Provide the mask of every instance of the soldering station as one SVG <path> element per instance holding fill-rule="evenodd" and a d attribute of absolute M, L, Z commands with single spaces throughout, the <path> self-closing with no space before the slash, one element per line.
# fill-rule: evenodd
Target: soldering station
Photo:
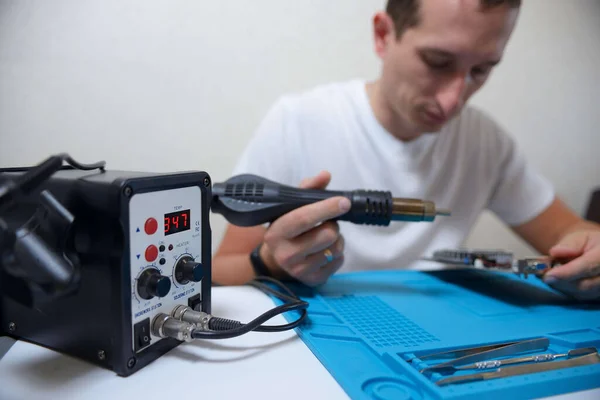
<path fill-rule="evenodd" d="M 260 277 L 249 283 L 284 302 L 247 324 L 211 316 L 211 232 L 209 212 L 219 213 L 231 223 L 240 226 L 252 226 L 271 222 L 295 208 L 334 196 L 347 196 L 353 205 L 339 220 L 357 224 L 385 226 L 394 221 L 433 221 L 437 215 L 448 215 L 449 211 L 436 209 L 435 204 L 427 200 L 393 198 L 390 192 L 365 190 L 343 191 L 300 189 L 282 185 L 254 175 L 240 175 L 222 183 L 213 183 L 209 174 L 201 171 L 156 174 L 108 170 L 103 162 L 83 165 L 65 154 L 58 154 L 32 167 L 3 168 L 0 173 L 0 319 L 3 334 L 73 356 L 112 370 L 120 376 L 129 376 L 182 343 L 198 339 L 222 339 L 241 335 L 251 331 L 272 332 L 293 329 L 305 318 L 308 305 L 278 281 Z M 263 323 L 277 315 L 294 310 L 300 312 L 300 317 L 286 325 L 270 326 Z"/>

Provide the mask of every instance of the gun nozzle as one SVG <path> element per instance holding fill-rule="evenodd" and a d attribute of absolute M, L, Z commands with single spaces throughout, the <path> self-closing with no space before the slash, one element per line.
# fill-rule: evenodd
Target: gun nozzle
<path fill-rule="evenodd" d="M 394 198 L 392 208 L 392 220 L 401 221 L 433 221 L 437 215 L 446 216 L 451 215 L 451 211 L 447 209 L 436 209 L 434 202 L 417 199 Z"/>
<path fill-rule="evenodd" d="M 437 209 L 436 211 L 436 215 L 445 216 L 451 216 L 451 210 L 441 208 L 443 209 Z"/>

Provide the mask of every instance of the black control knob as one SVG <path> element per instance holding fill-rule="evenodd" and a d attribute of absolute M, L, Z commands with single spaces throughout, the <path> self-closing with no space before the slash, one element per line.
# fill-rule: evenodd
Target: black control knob
<path fill-rule="evenodd" d="M 178 283 L 182 284 L 186 284 L 190 282 L 198 282 L 202 280 L 203 275 L 202 264 L 195 262 L 192 258 L 188 256 L 183 256 L 177 263 L 175 267 L 175 279 Z"/>
<path fill-rule="evenodd" d="M 140 276 L 137 283 L 138 293 L 142 298 L 147 300 L 156 297 L 164 297 L 169 293 L 171 286 L 171 282 L 169 278 L 161 275 L 159 270 L 155 268 L 149 268 L 144 270 Z"/>

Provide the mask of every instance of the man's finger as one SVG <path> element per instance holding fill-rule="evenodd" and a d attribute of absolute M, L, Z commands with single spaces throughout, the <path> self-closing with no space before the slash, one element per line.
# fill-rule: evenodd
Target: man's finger
<path fill-rule="evenodd" d="M 342 266 L 344 261 L 344 257 L 342 256 L 336 259 L 314 272 L 309 274 L 302 278 L 303 282 L 308 285 L 314 287 L 324 284 L 329 278 L 331 276 Z"/>
<path fill-rule="evenodd" d="M 318 252 L 311 254 L 301 261 L 302 262 L 291 267 L 290 270 L 291 274 L 298 279 L 302 279 L 304 277 L 310 276 L 321 269 L 326 267 L 330 264 L 338 259 L 343 257 L 344 241 L 343 237 L 341 235 L 336 242 Z M 328 249 L 331 253 L 329 254 L 326 252 Z"/>
<path fill-rule="evenodd" d="M 321 171 L 319 174 L 313 177 L 303 179 L 299 186 L 300 188 L 309 189 L 322 189 L 326 188 L 330 181 L 331 177 L 330 173 L 326 171 Z"/>
<path fill-rule="evenodd" d="M 560 280 L 549 284 L 550 287 L 564 294 L 580 301 L 591 300 L 600 300 L 600 276 L 596 276 L 591 278 L 585 278 L 574 281 Z"/>
<path fill-rule="evenodd" d="M 307 272 L 309 274 L 316 272 L 330 264 L 334 261 L 342 257 L 344 249 L 345 243 L 343 236 L 340 236 L 337 241 L 321 251 L 316 252 L 308 256 L 306 259 L 304 268 Z M 332 253 L 324 253 L 327 249 Z M 331 261 L 328 260 L 328 256 L 331 257 Z"/>
<path fill-rule="evenodd" d="M 577 235 L 567 235 L 556 245 L 551 248 L 548 254 L 553 257 L 575 257 L 580 255 L 584 253 L 587 242 L 587 236 Z"/>
<path fill-rule="evenodd" d="M 265 241 L 268 236 L 277 237 L 288 239 L 294 238 L 311 229 L 321 222 L 335 218 L 348 212 L 351 206 L 350 200 L 344 197 L 338 196 L 320 201 L 301 207 L 290 212 L 275 220 L 266 233 Z"/>
<path fill-rule="evenodd" d="M 600 256 L 600 251 L 596 250 L 587 253 L 565 264 L 555 267 L 544 275 L 544 282 L 551 283 L 556 280 L 561 280 L 574 281 L 583 278 L 591 277 L 599 274 Z"/>
<path fill-rule="evenodd" d="M 332 221 L 327 221 L 316 227 L 300 235 L 292 240 L 293 245 L 302 250 L 302 252 L 305 257 L 317 252 L 323 251 L 327 248 L 335 243 L 339 238 L 339 224 Z"/>
<path fill-rule="evenodd" d="M 549 286 L 558 291 L 562 293 L 570 296 L 574 296 L 577 291 L 576 284 L 575 282 L 559 280 L 555 281 L 551 281 L 547 282 Z"/>
<path fill-rule="evenodd" d="M 587 298 L 593 298 L 600 297 L 600 276 L 594 276 L 596 277 L 587 278 L 580 280 L 577 284 L 577 288 L 579 293 Z"/>
<path fill-rule="evenodd" d="M 551 257 L 558 258 L 570 258 L 577 257 L 583 254 L 583 251 L 568 247 L 557 246 L 550 249 L 549 254 Z"/>
<path fill-rule="evenodd" d="M 306 265 L 311 264 L 310 257 L 316 253 L 322 254 L 329 247 L 335 244 L 339 239 L 339 228 L 338 224 L 331 222 L 326 222 L 293 239 L 282 241 L 278 248 L 279 252 L 277 261 L 279 265 L 292 266 L 298 264 L 303 264 L 292 267 L 292 270 L 301 269 L 305 269 Z"/>

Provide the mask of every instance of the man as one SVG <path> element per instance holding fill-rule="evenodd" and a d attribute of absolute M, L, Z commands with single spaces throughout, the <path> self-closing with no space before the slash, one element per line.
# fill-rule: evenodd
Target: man
<path fill-rule="evenodd" d="M 572 258 L 570 262 L 545 275 L 545 281 L 559 290 L 583 299 L 597 297 L 600 293 L 600 230 L 598 225 L 582 220 L 556 198 L 552 186 L 526 163 L 526 159 L 503 129 L 483 113 L 464 104 L 487 80 L 494 66 L 500 62 L 519 13 L 520 0 L 389 0 L 385 12 L 376 13 L 373 20 L 375 51 L 382 61 L 381 76 L 374 82 L 355 81 L 325 85 L 306 92 L 285 96 L 274 105 L 260 126 L 234 173 L 254 173 L 281 183 L 311 188 L 390 190 L 394 196 L 426 199 L 452 211 L 452 217 L 439 217 L 433 222 L 393 222 L 389 227 L 374 227 L 330 221 L 349 209 L 345 198 L 333 198 L 297 209 L 281 217 L 269 226 L 246 228 L 229 226 L 213 262 L 215 281 L 224 284 L 242 284 L 257 274 L 270 274 L 281 279 L 291 277 L 312 286 L 323 284 L 336 271 L 394 268 L 419 268 L 418 259 L 437 249 L 459 247 L 482 211 L 488 208 L 542 254 Z"/>

